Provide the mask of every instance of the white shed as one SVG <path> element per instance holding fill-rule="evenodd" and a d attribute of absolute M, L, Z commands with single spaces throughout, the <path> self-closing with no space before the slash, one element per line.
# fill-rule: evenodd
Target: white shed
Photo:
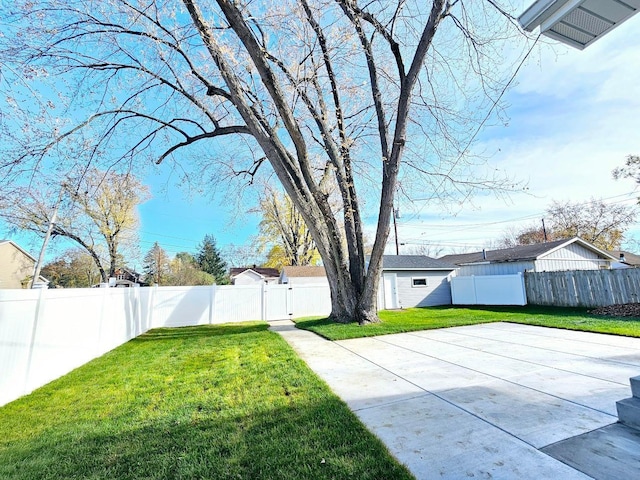
<path fill-rule="evenodd" d="M 449 278 L 456 268 L 453 264 L 422 255 L 385 255 L 383 258 L 382 277 L 379 290 L 378 303 L 379 309 L 389 309 L 445 305 L 451 304 L 451 294 Z"/>
<path fill-rule="evenodd" d="M 511 248 L 495 250 L 487 250 L 464 254 L 443 256 L 439 259 L 458 266 L 457 276 L 504 275 L 529 272 L 610 269 L 612 262 L 617 260 L 614 256 L 577 237 L 570 239 L 565 239 L 538 244 L 517 246 Z"/>

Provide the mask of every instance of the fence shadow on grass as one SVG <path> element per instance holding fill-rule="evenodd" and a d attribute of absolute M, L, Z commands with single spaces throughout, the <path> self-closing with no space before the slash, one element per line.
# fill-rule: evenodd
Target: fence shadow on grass
<path fill-rule="evenodd" d="M 222 336 L 252 333 L 264 331 L 268 329 L 268 324 L 263 322 L 243 322 L 245 323 L 233 324 L 207 325 L 188 327 L 162 328 L 150 330 L 132 341 L 139 342 L 167 340 L 193 338 L 201 337 Z"/>

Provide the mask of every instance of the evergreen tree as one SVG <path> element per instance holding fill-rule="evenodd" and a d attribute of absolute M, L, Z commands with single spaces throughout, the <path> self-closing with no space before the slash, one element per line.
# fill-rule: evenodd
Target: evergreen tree
<path fill-rule="evenodd" d="M 144 258 L 144 263 L 143 270 L 146 277 L 145 279 L 147 283 L 152 284 L 157 283 L 158 285 L 162 285 L 169 271 L 169 259 L 164 249 L 156 241 L 152 248 L 147 253 Z"/>
<path fill-rule="evenodd" d="M 221 285 L 229 284 L 229 281 L 226 262 L 223 260 L 220 252 L 216 246 L 215 238 L 211 235 L 205 235 L 204 239 L 198 248 L 198 251 L 195 256 L 195 260 L 197 265 L 200 270 L 210 274 L 215 278 L 216 284 Z"/>

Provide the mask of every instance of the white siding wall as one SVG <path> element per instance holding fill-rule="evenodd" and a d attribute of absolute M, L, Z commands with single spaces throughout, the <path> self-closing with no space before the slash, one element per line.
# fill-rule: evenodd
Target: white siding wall
<path fill-rule="evenodd" d="M 405 308 L 441 305 L 447 305 L 451 304 L 451 292 L 448 277 L 451 271 L 395 271 L 397 278 L 397 287 L 399 303 L 401 308 Z M 428 278 L 428 285 L 425 287 L 412 287 L 412 279 L 412 278 Z"/>
<path fill-rule="evenodd" d="M 252 285 L 264 283 L 263 277 L 252 271 L 247 270 L 236 276 L 233 283 L 235 285 Z"/>
<path fill-rule="evenodd" d="M 528 261 L 526 262 L 508 262 L 500 263 L 465 266 L 461 266 L 457 272 L 457 276 L 470 276 L 474 275 L 478 276 L 487 275 L 507 275 L 514 274 L 534 269 L 534 263 Z"/>
<path fill-rule="evenodd" d="M 601 265 L 609 267 L 611 262 L 600 259 L 598 254 L 585 248 L 577 243 L 573 243 L 563 248 L 553 252 L 535 262 L 535 272 L 552 271 L 583 270 L 594 270 L 599 269 Z"/>

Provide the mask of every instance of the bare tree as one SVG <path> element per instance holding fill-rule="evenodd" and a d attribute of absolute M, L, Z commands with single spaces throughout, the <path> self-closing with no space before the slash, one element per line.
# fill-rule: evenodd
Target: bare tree
<path fill-rule="evenodd" d="M 0 195 L 0 218 L 15 227 L 44 235 L 57 209 L 57 219 L 53 226 L 52 235 L 67 238 L 81 247 L 90 255 L 98 269 L 103 282 L 107 282 L 109 277 L 113 277 L 124 249 L 131 247 L 136 243 L 138 222 L 136 206 L 148 198 L 148 190 L 132 175 L 90 169 L 74 177 L 67 178 L 61 185 L 49 185 L 42 183 L 14 188 Z M 57 197 L 59 201 L 51 200 Z"/>
<path fill-rule="evenodd" d="M 624 166 L 620 167 L 616 167 L 612 172 L 613 177 L 617 180 L 625 178 L 629 178 L 633 179 L 636 183 L 640 183 L 640 155 L 628 155 L 625 161 Z"/>
<path fill-rule="evenodd" d="M 607 203 L 600 199 L 592 199 L 587 202 L 567 202 L 553 201 L 546 211 L 546 225 L 544 230 L 542 224 L 533 224 L 517 229 L 510 229 L 505 232 L 498 245 L 506 248 L 518 245 L 526 245 L 542 243 L 550 241 L 572 238 L 577 236 L 604 250 L 612 250 L 619 249 L 623 241 L 626 230 L 635 222 L 638 212 L 636 207 L 621 204 Z"/>
<path fill-rule="evenodd" d="M 569 238 L 578 236 L 600 248 L 606 250 L 619 249 L 624 238 L 624 234 L 628 227 L 634 222 L 637 215 L 637 209 L 633 206 L 612 203 L 608 204 L 601 200 L 592 199 L 587 203 L 578 203 L 554 201 L 547 211 L 551 218 L 553 237 L 558 238 Z"/>
<path fill-rule="evenodd" d="M 406 255 L 420 255 L 435 258 L 442 256 L 444 251 L 445 251 L 445 247 L 439 245 L 421 244 L 407 244 L 401 243 L 403 247 L 401 254 L 402 253 Z"/>
<path fill-rule="evenodd" d="M 284 0 L 280 2 L 168 0 L 22 0 L 5 15 L 15 14 L 19 35 L 5 35 L 4 53 L 34 71 L 72 82 L 67 103 L 89 114 L 79 122 L 51 129 L 50 136 L 12 157 L 11 166 L 43 161 L 54 145 L 91 132 L 96 139 L 75 143 L 89 161 L 97 161 L 105 151 L 136 164 L 146 153 L 159 162 L 196 151 L 197 146 L 232 135 L 247 146 L 249 162 L 212 159 L 208 151 L 200 156 L 213 169 L 222 169 L 253 180 L 267 161 L 305 222 L 321 255 L 331 287 L 333 320 L 365 323 L 378 321 L 375 301 L 402 158 L 408 151 L 413 177 L 420 173 L 436 198 L 456 191 L 466 196 L 476 187 L 494 187 L 496 183 L 470 180 L 475 173 L 467 168 L 468 149 L 478 131 L 473 125 L 484 124 L 512 79 L 514 67 L 500 68 L 505 43 L 512 52 L 515 35 L 521 36 L 515 22 L 495 0 L 372 1 L 362 4 L 354 0 Z M 378 212 L 369 264 L 365 266 L 362 211 L 363 200 Z M 339 194 L 341 208 L 336 216 L 327 197 L 334 188 Z M 376 185 L 370 194 L 362 187 Z"/>
<path fill-rule="evenodd" d="M 170 261 L 164 249 L 156 241 L 151 249 L 145 254 L 144 260 L 143 271 L 145 275 L 145 282 L 152 284 L 164 285 L 170 275 Z"/>
<path fill-rule="evenodd" d="M 543 243 L 546 241 L 551 241 L 556 239 L 553 232 L 549 229 L 547 229 L 545 237 L 545 231 L 540 223 L 536 223 L 520 227 L 510 227 L 506 229 L 497 243 L 497 248 L 509 248 L 521 245 L 527 245 Z"/>

